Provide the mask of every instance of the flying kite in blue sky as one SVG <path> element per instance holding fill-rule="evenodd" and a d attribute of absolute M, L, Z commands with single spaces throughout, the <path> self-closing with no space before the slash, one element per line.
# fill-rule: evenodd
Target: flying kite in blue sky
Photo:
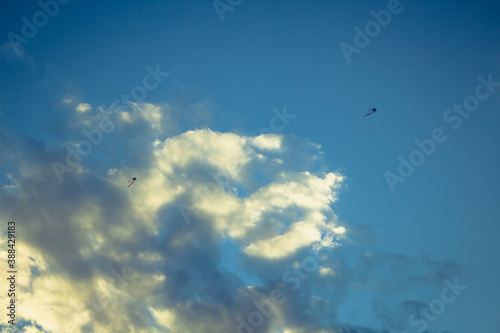
<path fill-rule="evenodd" d="M 368 110 L 363 117 L 369 116 L 370 115 L 376 112 L 376 108 L 372 108 Z"/>

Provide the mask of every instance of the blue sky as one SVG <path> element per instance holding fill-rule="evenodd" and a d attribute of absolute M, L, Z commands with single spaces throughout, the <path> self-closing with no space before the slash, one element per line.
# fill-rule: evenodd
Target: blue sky
<path fill-rule="evenodd" d="M 0 214 L 2 221 L 15 220 L 19 229 L 19 266 L 26 268 L 27 280 L 20 280 L 18 326 L 12 327 L 3 315 L 0 325 L 10 332 L 64 332 L 65 317 L 80 314 L 72 329 L 76 332 L 138 331 L 238 332 L 238 316 L 247 318 L 253 301 L 264 302 L 274 288 L 288 288 L 281 275 L 319 248 L 334 249 L 282 304 L 274 304 L 274 313 L 254 332 L 454 332 L 494 332 L 499 325 L 500 290 L 497 286 L 500 232 L 498 135 L 500 88 L 499 5 L 493 1 L 290 1 L 221 1 L 217 4 L 233 9 L 219 15 L 212 1 L 123 1 L 119 3 L 75 0 L 57 6 L 57 12 L 15 51 L 8 34 L 23 36 L 23 16 L 33 23 L 33 15 L 43 10 L 39 3 L 2 5 L 0 54 L 0 162 Z M 125 267 L 146 281 L 143 304 L 123 308 L 134 295 L 129 288 L 106 300 L 109 310 L 92 315 L 91 300 L 108 289 L 99 285 L 113 270 Z M 86 139 L 82 131 L 96 130 L 102 118 L 112 120 L 114 129 L 59 181 L 53 162 L 65 163 L 67 149 Z M 391 188 L 386 178 L 387 172 L 398 175 L 399 155 L 407 160 L 418 148 L 414 141 L 430 140 L 435 129 L 442 129 L 446 137 L 412 174 Z M 427 325 L 410 325 L 409 318 L 420 307 L 427 307 L 456 278 L 468 288 Z M 355 47 L 356 26 L 364 31 L 373 14 L 393 8 L 390 21 L 371 36 L 369 44 L 347 58 L 342 51 L 342 42 Z M 112 109 L 112 102 L 144 84 L 145 76 L 158 69 L 166 74 L 142 101 Z M 477 93 L 478 86 L 484 97 L 473 112 L 454 129 L 446 111 Z M 42 310 L 41 301 L 55 280 L 65 286 L 47 303 L 65 303 L 78 284 L 78 296 L 67 312 L 57 307 Z M 222 193 L 212 196 L 197 195 L 199 188 L 215 185 L 211 173 L 222 177 Z M 290 115 L 282 129 L 260 136 L 275 120 L 285 110 Z M 117 312 L 124 313 L 129 328 L 116 326 Z M 185 204 L 193 221 L 186 224 L 179 205 Z M 121 185 L 134 175 L 140 179 L 131 188 Z M 378 112 L 364 119 L 363 113 L 374 106 Z M 489 91 L 483 82 L 493 81 Z"/>

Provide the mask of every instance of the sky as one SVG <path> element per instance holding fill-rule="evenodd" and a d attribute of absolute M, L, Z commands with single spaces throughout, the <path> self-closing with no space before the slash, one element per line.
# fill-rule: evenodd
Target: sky
<path fill-rule="evenodd" d="M 5 332 L 64 332 L 345 333 L 496 333 L 500 324 L 500 289 L 498 285 L 500 250 L 499 160 L 500 42 L 499 4 L 495 1 L 340 0 L 336 1 L 258 0 L 109 1 L 43 0 L 2 3 L 0 26 L 0 204 L 2 273 L 0 331 Z M 378 111 L 363 118 L 371 107 Z"/>

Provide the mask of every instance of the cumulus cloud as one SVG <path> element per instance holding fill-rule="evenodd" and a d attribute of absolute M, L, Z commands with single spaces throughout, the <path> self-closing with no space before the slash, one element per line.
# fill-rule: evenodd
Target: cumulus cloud
<path fill-rule="evenodd" d="M 436 280 L 457 272 L 456 266 L 414 258 L 401 258 L 392 254 L 366 255 L 361 253 L 353 260 L 352 253 L 357 251 L 358 230 L 350 228 L 339 221 L 334 209 L 346 177 L 325 167 L 319 146 L 306 139 L 275 134 L 247 136 L 204 129 L 179 132 L 174 122 L 171 105 L 135 104 L 127 111 L 114 112 L 71 100 L 68 105 L 84 110 L 66 116 L 67 124 L 78 137 L 59 131 L 60 145 L 52 146 L 0 130 L 8 162 L 1 167 L 13 169 L 1 192 L 0 219 L 17 221 L 19 276 L 19 320 L 28 332 L 236 332 L 241 325 L 252 325 L 253 332 L 385 332 L 342 323 L 339 317 L 339 307 L 350 297 L 348 289 L 362 284 L 374 289 L 382 287 L 389 293 L 396 293 L 389 282 L 375 281 L 371 274 L 380 267 L 389 267 L 395 274 L 389 278 L 405 287 L 417 285 L 432 275 Z M 89 155 L 85 156 L 78 171 L 65 174 L 63 182 L 58 182 L 51 165 L 54 160 L 64 161 L 66 151 L 61 147 L 84 140 L 75 130 L 96 129 L 103 118 L 109 118 L 116 126 Z M 408 260 L 423 268 L 419 271 L 393 270 Z M 266 310 L 259 325 L 253 326 L 259 317 L 251 316 L 260 306 Z M 127 180 L 136 176 L 139 181 L 127 189 Z M 103 153 L 110 161 L 97 163 Z M 277 293 L 281 293 L 281 302 L 272 302 Z M 111 153 L 117 148 L 125 150 L 127 154 Z M 97 165 L 109 166 L 102 173 Z M 9 327 L 2 318 L 1 329 Z"/>

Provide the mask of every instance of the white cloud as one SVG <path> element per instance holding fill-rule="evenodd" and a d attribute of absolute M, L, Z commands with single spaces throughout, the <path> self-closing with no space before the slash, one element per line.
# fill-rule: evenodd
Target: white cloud
<path fill-rule="evenodd" d="M 159 169 L 168 174 L 172 174 L 176 171 L 186 170 L 191 166 L 202 165 L 206 164 L 218 170 L 223 170 L 229 173 L 232 178 L 241 179 L 244 166 L 249 163 L 252 155 L 247 144 L 247 139 L 231 133 L 223 133 L 213 132 L 209 130 L 199 130 L 197 131 L 190 131 L 175 137 L 166 139 L 162 144 L 157 147 L 155 154 Z"/>
<path fill-rule="evenodd" d="M 251 256 L 257 256 L 272 259 L 282 258 L 294 253 L 297 250 L 314 242 L 321 240 L 321 233 L 316 227 L 310 224 L 302 222 L 297 222 L 284 234 L 275 237 L 257 241 L 245 248 L 245 253 Z"/>
<path fill-rule="evenodd" d="M 81 103 L 76 106 L 76 111 L 79 113 L 84 113 L 92 108 L 89 103 Z M 67 102 L 66 98 L 64 101 L 63 99 L 63 103 Z M 71 103 L 71 101 L 68 102 Z"/>
<path fill-rule="evenodd" d="M 279 150 L 281 147 L 282 141 L 282 137 L 277 135 L 276 135 L 263 134 L 259 136 L 251 139 L 252 144 L 256 147 L 261 149 L 270 150 Z"/>

